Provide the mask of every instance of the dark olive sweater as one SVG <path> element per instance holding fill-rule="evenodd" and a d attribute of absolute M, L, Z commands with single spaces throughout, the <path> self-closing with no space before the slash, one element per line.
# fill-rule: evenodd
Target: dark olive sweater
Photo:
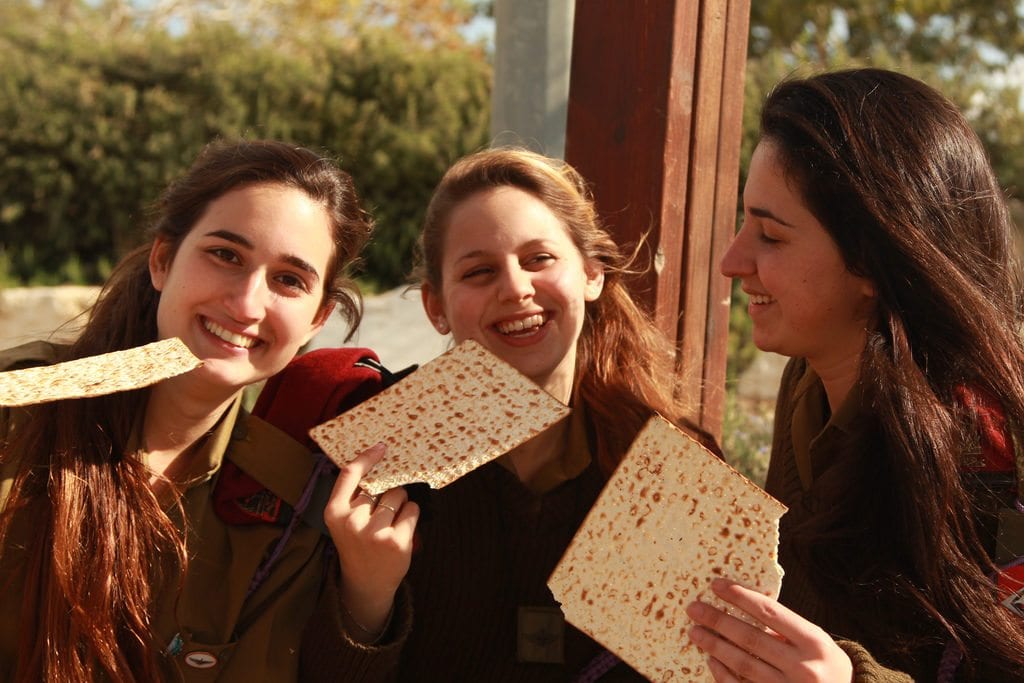
<path fill-rule="evenodd" d="M 834 414 L 829 413 L 822 383 L 802 359 L 792 359 L 785 369 L 777 401 L 771 461 L 765 489 L 790 508 L 780 523 L 780 562 L 785 570 L 780 601 L 831 634 L 854 661 L 856 683 L 877 682 L 935 681 L 946 638 L 942 628 L 908 596 L 901 595 L 872 569 L 881 563 L 897 568 L 905 558 L 901 544 L 878 540 L 886 530 L 877 528 L 884 520 L 858 527 L 862 518 L 843 516 L 844 502 L 852 494 L 869 500 L 875 490 L 892 485 L 884 474 L 886 454 L 857 387 Z M 956 681 L 1003 681 L 1007 677 L 985 671 L 984 661 L 971 679 L 962 666 Z M 836 523 L 830 527 L 814 523 L 830 514 Z M 831 567 L 834 580 L 827 580 L 820 573 L 821 567 Z M 812 569 L 810 556 L 821 561 Z M 833 532 L 831 537 L 821 535 L 826 530 Z"/>
<path fill-rule="evenodd" d="M 539 494 L 529 490 L 503 462 L 493 461 L 443 488 L 418 498 L 423 510 L 417 531 L 418 542 L 389 636 L 378 647 L 360 647 L 343 637 L 338 639 L 337 609 L 329 607 L 337 600 L 336 586 L 330 586 L 307 632 L 302 652 L 304 681 L 367 681 L 536 683 L 572 681 L 604 648 L 568 623 L 564 624 L 564 661 L 560 663 L 518 662 L 517 647 L 520 607 L 558 609 L 546 582 L 606 481 L 590 458 L 581 419 L 574 419 L 565 454 L 550 467 Z M 597 679 L 602 683 L 647 680 L 621 662 Z M 533 637 L 543 645 L 546 628 L 533 629 Z"/>

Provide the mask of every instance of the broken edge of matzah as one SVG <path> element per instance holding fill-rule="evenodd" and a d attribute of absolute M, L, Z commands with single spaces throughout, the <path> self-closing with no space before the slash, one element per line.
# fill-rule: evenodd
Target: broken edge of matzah
<path fill-rule="evenodd" d="M 512 449 L 566 417 L 570 409 L 474 340 L 466 340 L 379 394 L 331 420 L 313 428 L 309 433 L 333 461 L 341 465 L 381 441 L 389 448 L 387 454 L 361 482 L 362 487 L 373 495 L 406 483 L 423 482 L 437 489 Z"/>
<path fill-rule="evenodd" d="M 766 594 L 777 596 L 783 574 L 777 557 L 779 520 L 787 508 L 660 416 L 654 418 L 644 427 L 594 505 L 547 583 L 570 621 L 653 681 L 712 681 L 704 656 L 690 641 L 688 632 L 693 623 L 685 612 L 686 606 L 699 599 L 744 618 L 714 595 L 708 587 L 714 578 L 727 578 Z"/>

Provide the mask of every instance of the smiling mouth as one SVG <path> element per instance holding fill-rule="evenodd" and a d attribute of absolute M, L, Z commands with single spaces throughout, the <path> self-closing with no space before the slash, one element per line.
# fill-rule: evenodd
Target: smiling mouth
<path fill-rule="evenodd" d="M 773 297 L 766 295 L 749 295 L 749 300 L 751 304 L 758 305 L 763 305 L 771 303 L 775 301 Z"/>
<path fill-rule="evenodd" d="M 206 330 L 223 341 L 238 347 L 249 349 L 258 343 L 259 339 L 250 336 L 233 333 L 212 321 L 204 318 L 203 325 Z"/>
<path fill-rule="evenodd" d="M 546 323 L 546 317 L 541 314 L 535 314 L 518 320 L 501 322 L 496 324 L 495 328 L 502 334 L 510 336 L 525 336 L 530 335 Z"/>

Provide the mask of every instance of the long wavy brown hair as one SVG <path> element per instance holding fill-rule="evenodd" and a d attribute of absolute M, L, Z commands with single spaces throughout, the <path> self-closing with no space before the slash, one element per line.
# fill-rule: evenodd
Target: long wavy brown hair
<path fill-rule="evenodd" d="M 561 222 L 584 259 L 604 265 L 604 287 L 598 299 L 586 304 L 584 323 L 578 344 L 574 382 L 574 400 L 582 400 L 596 428 L 596 459 L 606 476 L 613 471 L 640 429 L 655 412 L 680 425 L 711 446 L 713 440 L 684 417 L 685 407 L 674 394 L 676 350 L 644 311 L 637 306 L 623 279 L 630 274 L 633 257 L 624 253 L 600 222 L 588 186 L 580 174 L 568 163 L 517 148 L 499 148 L 474 153 L 456 162 L 444 175 L 430 200 L 418 246 L 418 264 L 412 278 L 419 283 L 427 282 L 437 293 L 442 291 L 441 267 L 446 233 L 451 214 L 457 206 L 480 191 L 507 186 L 518 188 L 538 198 Z"/>
<path fill-rule="evenodd" d="M 971 388 L 996 396 L 1011 421 L 1024 426 L 1024 345 L 1021 338 L 1022 285 L 1006 203 L 981 142 L 956 106 L 925 83 L 890 71 L 857 68 L 783 83 L 769 95 L 761 115 L 761 138 L 773 143 L 791 185 L 838 245 L 849 271 L 872 280 L 878 290 L 878 308 L 861 360 L 861 378 L 882 447 L 865 449 L 849 481 L 845 498 L 817 522 L 816 535 L 805 540 L 821 581 L 835 581 L 823 594 L 842 595 L 856 575 L 911 603 L 961 646 L 970 665 L 978 661 L 1006 672 L 1007 680 L 1019 677 L 1024 656 L 1024 622 L 996 602 L 990 574 L 995 570 L 976 529 L 964 459 L 979 436 L 975 417 L 957 398 L 958 389 Z M 857 557 L 828 550 L 843 545 L 881 550 Z"/>
<path fill-rule="evenodd" d="M 18 681 L 91 681 L 99 677 L 116 682 L 158 680 L 160 650 L 149 629 L 152 602 L 177 587 L 166 585 L 159 558 L 170 552 L 185 571 L 186 557 L 182 532 L 160 506 L 148 482 L 150 473 L 127 445 L 147 406 L 147 389 L 97 398 L 61 401 L 34 407 L 5 438 L 0 458 L 18 463 L 14 486 L 0 519 L 0 558 L 16 552 L 7 542 L 15 523 L 31 529 L 23 553 L 27 569 L 19 626 Z M 232 190 L 253 184 L 272 183 L 299 189 L 323 206 L 331 219 L 334 246 L 325 280 L 324 304 L 334 302 L 353 330 L 361 318 L 361 299 L 347 275 L 369 235 L 373 224 L 361 208 L 350 177 L 328 158 L 307 149 L 275 141 L 235 140 L 210 143 L 183 177 L 169 186 L 153 209 L 150 233 L 177 248 L 212 201 Z M 117 267 L 103 289 L 78 340 L 66 350 L 66 360 L 143 345 L 157 339 L 156 317 L 160 296 L 151 284 L 147 260 L 152 242 L 131 252 Z"/>

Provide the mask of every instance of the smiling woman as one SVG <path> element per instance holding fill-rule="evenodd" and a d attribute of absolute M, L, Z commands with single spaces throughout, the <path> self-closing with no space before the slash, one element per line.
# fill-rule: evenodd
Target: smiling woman
<path fill-rule="evenodd" d="M 1024 660 L 1024 612 L 1015 605 L 1024 594 L 1024 461 L 1021 444 L 1024 415 L 1024 345 L 1020 335 L 1024 294 L 1005 200 L 980 141 L 956 106 L 928 85 L 890 70 L 854 69 L 783 82 L 770 94 L 761 113 L 761 134 L 744 191 L 744 223 L 722 262 L 722 274 L 738 279 L 749 296 L 755 343 L 761 348 L 791 356 L 779 391 L 766 489 L 790 508 L 780 523 L 779 558 L 786 573 L 778 600 L 724 581 L 714 592 L 767 628 L 761 629 L 701 602 L 690 606 L 690 615 L 700 624 L 689 636 L 709 654 L 718 681 L 1019 681 Z"/>
<path fill-rule="evenodd" d="M 323 282 L 332 250 L 332 239 L 328 216 L 320 204 L 303 191 L 286 185 L 262 183 L 236 189 L 213 201 L 174 252 L 170 243 L 158 238 L 149 258 L 154 288 L 162 294 L 157 321 L 159 337 L 180 336 L 204 363 L 201 374 L 231 393 L 280 369 L 323 325 L 334 304 L 324 305 Z"/>
<path fill-rule="evenodd" d="M 834 240 L 805 204 L 780 165 L 778 149 L 770 140 L 764 140 L 756 149 L 751 159 L 743 197 L 744 209 L 743 224 L 722 260 L 721 269 L 726 276 L 739 278 L 743 289 L 749 296 L 748 311 L 753 322 L 753 340 L 759 349 L 789 356 L 804 357 L 836 380 L 827 386 L 845 392 L 857 377 L 860 353 L 865 343 L 869 321 L 875 306 L 876 292 L 871 280 L 850 273 Z"/>
<path fill-rule="evenodd" d="M 223 512 L 223 485 L 236 459 L 257 464 L 301 490 L 311 457 L 304 447 L 240 410 L 241 389 L 280 370 L 338 308 L 353 327 L 360 321 L 360 300 L 346 273 L 370 234 L 371 222 L 361 209 L 350 178 L 329 160 L 309 150 L 275 141 L 225 141 L 209 145 L 186 174 L 167 189 L 155 208 L 151 243 L 127 255 L 104 287 L 78 340 L 68 347 L 38 343 L 0 353 L 3 369 L 92 356 L 177 336 L 203 361 L 202 367 L 144 389 L 97 398 L 69 400 L 3 412 L 0 463 L 0 580 L 5 595 L 22 597 L 0 601 L 0 680 L 145 680 L 296 681 L 302 624 L 313 609 L 323 571 L 322 554 L 329 544 L 317 530 L 302 526 L 282 536 L 280 500 L 258 486 L 242 517 Z"/>
<path fill-rule="evenodd" d="M 518 148 L 486 150 L 459 160 L 444 176 L 430 201 L 421 238 L 419 279 L 425 311 L 435 329 L 459 342 L 472 338 L 572 408 L 572 416 L 468 475 L 423 497 L 426 512 L 413 545 L 409 525 L 391 537 L 390 553 L 379 552 L 381 503 L 396 509 L 400 527 L 411 504 L 391 490 L 375 505 L 359 496 L 326 520 L 340 550 L 341 577 L 334 600 L 347 606 L 346 638 L 339 640 L 330 626 L 329 598 L 323 602 L 310 623 L 318 646 L 302 653 L 317 653 L 317 680 L 502 681 L 563 681 L 600 671 L 608 682 L 646 680 L 566 621 L 545 582 L 638 431 L 657 412 L 715 446 L 684 419 L 685 408 L 674 395 L 674 348 L 635 303 L 623 280 L 630 262 L 599 221 L 585 181 L 571 166 Z M 373 460 L 354 459 L 348 480 L 352 491 Z M 349 662 L 356 651 L 371 661 L 354 677 Z M 392 609 L 397 629 L 381 628 Z"/>

